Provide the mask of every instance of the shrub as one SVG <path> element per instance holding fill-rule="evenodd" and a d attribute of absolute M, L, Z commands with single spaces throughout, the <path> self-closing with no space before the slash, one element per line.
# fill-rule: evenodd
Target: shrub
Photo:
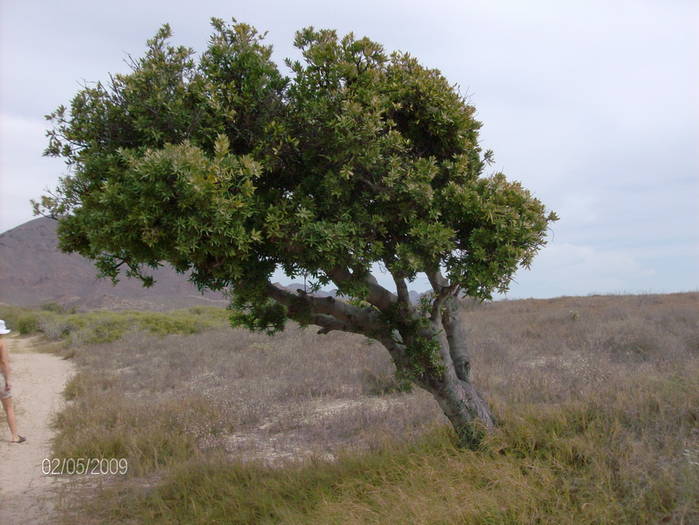
<path fill-rule="evenodd" d="M 74 325 L 64 316 L 47 312 L 39 318 L 39 329 L 48 339 L 55 340 L 66 338 L 74 328 Z"/>
<path fill-rule="evenodd" d="M 75 306 L 69 307 L 59 304 L 55 302 L 49 302 L 41 305 L 40 308 L 41 310 L 55 313 L 60 314 L 75 314 L 77 310 Z"/>
<path fill-rule="evenodd" d="M 19 317 L 16 323 L 16 328 L 21 335 L 25 335 L 33 333 L 37 331 L 39 327 L 39 321 L 36 315 L 32 314 L 24 314 L 20 317 Z"/>

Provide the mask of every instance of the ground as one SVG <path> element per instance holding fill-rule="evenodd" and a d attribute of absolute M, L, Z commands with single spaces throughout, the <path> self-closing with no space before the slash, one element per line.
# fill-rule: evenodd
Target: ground
<path fill-rule="evenodd" d="M 52 417 L 63 408 L 65 402 L 62 394 L 66 383 L 74 372 L 74 364 L 54 354 L 41 352 L 37 337 L 28 338 L 6 337 L 5 341 L 9 348 L 13 375 L 13 386 L 15 406 L 19 433 L 28 439 L 24 444 L 9 443 L 10 437 L 4 413 L 0 417 L 0 455 L 2 459 L 0 473 L 0 523 L 18 525 L 50 522 L 52 518 L 54 497 L 61 484 L 60 478 L 43 475 L 42 462 L 47 458 L 51 458 Z"/>

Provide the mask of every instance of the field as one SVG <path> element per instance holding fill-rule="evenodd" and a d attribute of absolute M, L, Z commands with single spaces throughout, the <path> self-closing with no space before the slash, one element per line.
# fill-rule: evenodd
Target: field
<path fill-rule="evenodd" d="M 393 378 L 393 367 L 382 345 L 362 337 L 334 332 L 323 336 L 290 324 L 284 333 L 271 337 L 225 327 L 225 311 L 205 307 L 164 314 L 129 312 L 70 313 L 52 306 L 40 311 L 0 308 L 0 314 L 24 324 L 26 333 L 41 331 L 80 368 L 65 392 L 70 404 L 56 420 L 55 456 L 128 458 L 129 474 L 94 480 L 74 476 L 63 495 L 61 507 L 65 523 L 486 523 L 491 524 L 698 523 L 699 513 L 699 292 L 667 295 L 606 296 L 510 301 L 468 305 L 463 317 L 471 336 L 474 380 L 493 406 L 500 425 L 477 452 L 459 449 L 442 413 L 429 395 Z"/>

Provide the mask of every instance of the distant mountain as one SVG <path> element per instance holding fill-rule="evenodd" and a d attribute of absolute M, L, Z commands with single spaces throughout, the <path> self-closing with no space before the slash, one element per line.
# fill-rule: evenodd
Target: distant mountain
<path fill-rule="evenodd" d="M 96 279 L 97 271 L 90 261 L 76 254 L 65 254 L 57 249 L 56 221 L 46 218 L 39 218 L 21 225 L 0 235 L 0 302 L 23 306 L 36 305 L 51 302 L 88 308 L 132 309 L 167 309 L 206 304 L 225 306 L 228 302 L 222 294 L 210 292 L 202 295 L 186 277 L 167 266 L 151 272 L 157 283 L 152 288 L 144 288 L 139 280 L 124 278 L 115 286 L 107 279 Z"/>

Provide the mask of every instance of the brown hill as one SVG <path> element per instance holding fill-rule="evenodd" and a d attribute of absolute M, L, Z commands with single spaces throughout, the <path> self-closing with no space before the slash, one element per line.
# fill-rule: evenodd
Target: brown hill
<path fill-rule="evenodd" d="M 228 304 L 222 294 L 207 293 L 203 295 L 182 275 L 167 266 L 153 272 L 157 284 L 150 288 L 144 288 L 139 280 L 124 278 L 115 286 L 107 279 L 98 279 L 96 269 L 90 261 L 76 254 L 64 254 L 57 249 L 56 222 L 47 218 L 39 218 L 21 225 L 0 235 L 0 302 L 10 304 L 26 306 L 52 302 L 85 308 L 136 309 L 168 309 L 202 304 L 223 305 Z"/>

